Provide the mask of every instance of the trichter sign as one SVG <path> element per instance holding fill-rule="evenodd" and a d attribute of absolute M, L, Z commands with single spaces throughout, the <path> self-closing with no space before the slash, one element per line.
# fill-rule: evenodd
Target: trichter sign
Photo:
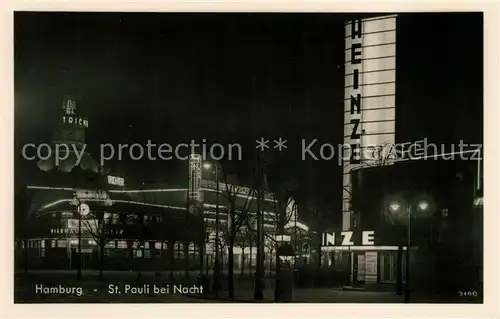
<path fill-rule="evenodd" d="M 63 102 L 63 107 L 62 107 L 64 114 L 62 117 L 62 122 L 65 124 L 71 124 L 78 125 L 82 127 L 88 128 L 88 121 L 87 119 L 75 116 L 76 108 L 76 101 L 69 99 L 68 99 Z"/>
<path fill-rule="evenodd" d="M 340 246 L 349 246 L 360 245 L 364 246 L 375 245 L 375 231 L 361 231 L 361 242 L 355 242 L 355 235 L 353 231 L 343 231 L 339 233 L 331 232 L 333 233 L 323 233 L 322 240 L 322 246 L 338 246 L 336 240 L 338 234 L 341 240 L 340 242 Z"/>

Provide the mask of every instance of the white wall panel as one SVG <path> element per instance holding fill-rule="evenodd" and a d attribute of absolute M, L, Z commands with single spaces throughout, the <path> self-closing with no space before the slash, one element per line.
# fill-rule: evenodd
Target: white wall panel
<path fill-rule="evenodd" d="M 387 31 L 389 32 L 376 33 L 363 35 L 363 39 L 354 39 L 354 44 L 355 43 L 362 43 L 364 47 L 369 46 L 370 46 L 382 44 L 395 43 L 396 41 L 396 35 L 395 31 Z M 345 39 L 346 48 L 350 47 L 351 41 L 353 41 L 350 37 Z"/>
<path fill-rule="evenodd" d="M 345 58 L 344 63 L 351 63 L 353 51 L 356 53 L 355 59 L 361 59 L 363 60 L 390 57 L 395 55 L 395 44 L 387 44 L 385 45 L 373 46 L 357 48 L 353 50 L 349 49 L 345 51 Z M 360 67 L 360 71 L 363 71 L 365 69 L 362 67 Z M 356 64 L 353 66 L 360 65 L 361 64 Z"/>
<path fill-rule="evenodd" d="M 369 112 L 375 109 L 386 109 L 391 107 L 394 108 L 395 106 L 395 95 L 388 96 L 379 96 L 364 98 L 361 99 L 361 108 L 363 109 L 363 113 Z M 351 103 L 350 99 L 344 100 L 344 112 L 350 112 L 351 107 Z M 389 112 L 385 114 L 390 114 Z"/>
<path fill-rule="evenodd" d="M 392 15 L 393 16 L 380 17 L 372 19 L 363 19 L 362 28 L 362 34 L 363 34 L 387 31 L 391 31 L 396 29 L 396 16 Z M 345 29 L 345 36 L 350 38 L 351 34 L 351 30 L 352 28 L 350 22 L 346 24 Z"/>
<path fill-rule="evenodd" d="M 364 60 L 362 64 L 362 68 L 358 65 L 353 65 L 349 62 L 345 63 L 345 74 L 352 74 L 354 69 L 358 69 L 362 72 L 368 72 L 386 70 L 394 70 L 396 67 L 396 61 L 394 57 L 387 57 L 385 58 L 380 58 L 376 59 Z"/>
<path fill-rule="evenodd" d="M 373 72 L 363 73 L 359 74 L 358 85 L 363 85 L 368 84 L 379 83 L 394 82 L 396 78 L 395 70 L 387 70 L 389 71 Z M 354 85 L 353 74 L 345 75 L 345 84 L 346 88 Z"/>
<path fill-rule="evenodd" d="M 366 85 L 361 87 L 357 90 L 353 90 L 351 86 L 345 89 L 345 93 L 344 98 L 350 100 L 351 96 L 357 97 L 357 94 L 360 93 L 362 98 L 365 97 L 369 97 L 385 95 L 395 95 L 395 83 L 389 83 L 385 84 L 380 84 Z"/>

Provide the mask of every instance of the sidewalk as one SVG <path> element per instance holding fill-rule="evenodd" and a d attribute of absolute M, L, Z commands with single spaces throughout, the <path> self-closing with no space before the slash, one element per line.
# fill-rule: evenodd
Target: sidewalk
<path fill-rule="evenodd" d="M 122 271 L 106 270 L 102 272 L 104 278 L 119 280 L 133 280 L 138 278 L 145 279 L 159 279 L 157 278 L 169 279 L 171 272 L 169 271 L 140 271 L 136 270 L 130 271 Z M 22 270 L 17 270 L 15 273 L 15 277 L 22 278 L 39 277 L 43 276 L 45 278 L 59 278 L 63 277 L 68 278 L 76 278 L 77 274 L 77 270 L 29 270 L 27 273 Z M 87 279 L 100 278 L 100 272 L 97 270 L 82 270 L 82 275 L 83 279 Z M 186 280 L 185 271 L 172 271 L 172 275 L 173 279 L 179 279 Z M 199 271 L 188 271 L 189 275 L 188 280 L 192 280 L 195 281 L 199 274 Z"/>
<path fill-rule="evenodd" d="M 295 288 L 293 292 L 293 298 L 292 302 L 299 303 L 403 303 L 403 297 L 393 293 L 381 292 L 353 291 L 344 291 L 337 289 L 311 288 Z M 235 290 L 233 302 L 254 303 L 263 302 L 265 303 L 274 302 L 274 289 L 264 289 L 264 301 L 255 301 L 253 297 L 254 291 L 251 289 L 246 289 L 244 290 Z M 207 299 L 218 299 L 213 295 L 205 296 L 193 295 L 189 295 L 189 297 Z M 228 292 L 223 290 L 219 295 L 219 300 L 227 300 Z"/>

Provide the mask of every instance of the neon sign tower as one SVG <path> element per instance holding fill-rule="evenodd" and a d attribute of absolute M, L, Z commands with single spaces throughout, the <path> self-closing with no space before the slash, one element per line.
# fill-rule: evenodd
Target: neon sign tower
<path fill-rule="evenodd" d="M 349 21 L 345 24 L 345 78 L 344 101 L 344 145 L 350 145 L 350 156 L 344 160 L 343 173 L 342 227 L 344 231 L 352 229 L 352 210 L 350 206 L 351 188 L 351 171 L 365 166 L 375 166 L 383 164 L 373 156 L 374 150 L 388 144 L 393 144 L 395 139 L 396 59 L 396 15 L 391 15 L 372 18 Z"/>

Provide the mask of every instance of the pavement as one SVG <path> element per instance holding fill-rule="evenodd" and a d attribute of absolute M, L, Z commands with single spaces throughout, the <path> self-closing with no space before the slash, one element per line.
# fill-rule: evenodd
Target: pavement
<path fill-rule="evenodd" d="M 82 279 L 77 279 L 74 271 L 31 271 L 26 274 L 18 273 L 15 279 L 15 303 L 22 303 L 213 303 L 236 302 L 253 302 L 253 286 L 235 276 L 235 300 L 227 300 L 228 291 L 221 291 L 217 299 L 214 294 L 204 294 L 196 283 L 196 275 L 189 279 L 184 278 L 184 272 L 175 273 L 172 281 L 166 273 L 159 276 L 153 272 L 143 272 L 140 278 L 133 272 L 105 272 L 104 278 L 100 278 L 97 271 L 82 271 Z M 293 294 L 294 302 L 382 302 L 386 303 L 401 302 L 400 297 L 387 293 L 365 292 L 349 292 L 333 289 L 295 289 Z M 264 300 L 258 302 L 274 302 L 274 289 L 267 287 L 264 291 Z"/>
<path fill-rule="evenodd" d="M 297 303 L 403 303 L 403 297 L 392 293 L 378 292 L 354 291 L 342 291 L 341 289 L 333 288 L 328 289 L 324 288 L 294 288 L 292 295 L 292 302 Z M 255 302 L 274 303 L 274 289 L 264 289 L 262 302 L 253 300 L 254 291 L 249 289 L 243 290 L 235 290 L 234 299 L 235 302 Z M 196 296 L 190 295 L 194 298 L 200 298 L 214 300 L 216 299 L 214 295 L 208 296 Z M 221 300 L 226 295 L 227 297 L 227 292 L 224 292 L 219 295 Z"/>

